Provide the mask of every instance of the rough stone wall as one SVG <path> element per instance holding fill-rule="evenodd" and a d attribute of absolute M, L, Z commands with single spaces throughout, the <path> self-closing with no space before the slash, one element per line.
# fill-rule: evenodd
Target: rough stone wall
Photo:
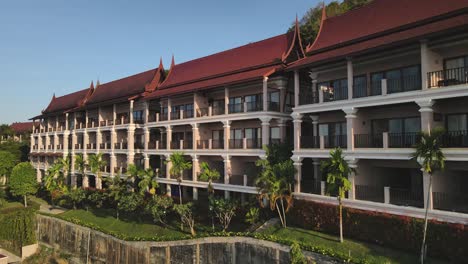
<path fill-rule="evenodd" d="M 84 263 L 108 263 L 157 263 L 165 264 L 176 263 L 183 264 L 187 263 L 202 264 L 220 263 L 245 264 L 251 263 L 260 264 L 283 264 L 290 262 L 289 247 L 274 243 L 246 237 L 214 237 L 180 241 L 160 242 L 130 242 L 121 240 L 97 231 L 54 218 L 41 215 L 37 215 L 37 235 L 40 242 L 69 253 L 73 255 Z"/>

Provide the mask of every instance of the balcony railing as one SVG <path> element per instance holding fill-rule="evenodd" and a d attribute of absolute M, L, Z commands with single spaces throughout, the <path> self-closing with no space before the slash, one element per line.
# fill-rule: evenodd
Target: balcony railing
<path fill-rule="evenodd" d="M 347 146 L 347 135 L 335 135 L 333 136 L 324 136 L 324 147 L 327 148 L 336 148 L 334 147 L 346 148 Z"/>
<path fill-rule="evenodd" d="M 445 133 L 442 137 L 442 146 L 445 147 L 452 148 L 468 147 L 468 131 L 464 130 L 462 131 L 449 131 Z"/>
<path fill-rule="evenodd" d="M 185 110 L 183 113 L 183 118 L 193 118 L 194 116 L 194 111 L 192 110 Z"/>
<path fill-rule="evenodd" d="M 75 144 L 75 149 L 82 149 L 82 144 Z"/>
<path fill-rule="evenodd" d="M 212 115 L 223 115 L 225 114 L 225 110 L 224 106 L 215 106 L 213 107 L 212 108 Z"/>
<path fill-rule="evenodd" d="M 367 83 L 365 82 L 361 83 L 358 84 L 356 82 L 353 86 L 353 98 L 357 98 L 366 97 L 368 96 L 367 87 Z"/>
<path fill-rule="evenodd" d="M 357 200 L 363 200 L 377 202 L 383 203 L 384 201 L 384 187 L 365 185 L 355 185 L 355 195 Z"/>
<path fill-rule="evenodd" d="M 195 116 L 200 117 L 204 117 L 209 116 L 209 109 L 208 107 L 206 108 L 198 108 L 197 112 L 196 110 L 197 115 Z"/>
<path fill-rule="evenodd" d="M 423 196 L 422 192 L 417 192 L 406 189 L 390 188 L 390 203 L 396 205 L 410 206 L 417 207 L 423 207 L 424 205 Z"/>
<path fill-rule="evenodd" d="M 280 110 L 280 103 L 278 102 L 270 102 L 272 101 L 268 102 L 268 111 L 270 111 L 279 112 Z"/>
<path fill-rule="evenodd" d="M 96 149 L 96 143 L 89 143 L 91 144 L 87 144 L 87 149 Z"/>
<path fill-rule="evenodd" d="M 209 149 L 210 145 L 209 147 L 210 143 L 209 145 L 210 140 L 197 140 L 197 149 Z"/>
<path fill-rule="evenodd" d="M 464 213 L 468 213 L 468 195 L 463 193 L 459 193 L 433 192 L 433 205 L 434 209 L 449 211 L 459 212 Z"/>
<path fill-rule="evenodd" d="M 421 88 L 421 76 L 418 74 L 412 74 L 414 75 L 410 75 L 404 76 L 400 78 L 396 78 L 392 79 L 392 78 L 387 79 L 387 93 L 391 94 L 392 93 L 404 92 L 409 91 L 420 90 Z"/>
<path fill-rule="evenodd" d="M 311 92 L 313 93 L 301 94 L 300 95 L 299 100 L 299 104 L 301 105 L 314 104 L 319 103 L 319 97 L 317 92 Z"/>
<path fill-rule="evenodd" d="M 281 139 L 277 138 L 270 138 L 269 143 L 271 145 L 277 145 L 281 144 Z"/>
<path fill-rule="evenodd" d="M 419 141 L 420 137 L 420 133 L 418 132 L 410 132 L 406 133 L 388 133 L 388 143 L 390 148 L 410 148 L 412 147 Z"/>
<path fill-rule="evenodd" d="M 316 136 L 301 136 L 301 148 L 320 148 L 320 137 Z"/>
<path fill-rule="evenodd" d="M 348 99 L 348 92 L 347 87 L 341 88 L 331 88 L 331 87 L 327 90 L 323 91 L 324 99 L 325 102 L 335 101 Z"/>
<path fill-rule="evenodd" d="M 115 149 L 120 149 L 122 150 L 127 149 L 128 145 L 127 146 L 127 142 L 118 142 L 120 143 L 115 143 L 114 146 Z"/>
<path fill-rule="evenodd" d="M 100 145 L 100 149 L 110 149 L 111 148 L 111 144 L 109 143 L 101 143 Z"/>
<path fill-rule="evenodd" d="M 428 72 L 428 88 L 440 87 L 464 84 L 468 83 L 468 68 L 461 67 L 459 68 L 455 68 L 432 72 Z"/>
<path fill-rule="evenodd" d="M 181 145 L 180 140 L 174 140 L 176 141 L 171 141 L 171 149 L 180 149 L 181 147 Z"/>
<path fill-rule="evenodd" d="M 238 113 L 244 112 L 244 104 L 242 103 L 239 103 L 235 104 L 229 104 L 228 107 L 229 114 Z"/>
<path fill-rule="evenodd" d="M 220 139 L 222 140 L 212 140 L 212 149 L 224 149 L 224 140 Z"/>
<path fill-rule="evenodd" d="M 158 146 L 158 149 L 167 149 L 167 142 L 165 141 L 159 141 L 157 142 Z"/>
<path fill-rule="evenodd" d="M 159 116 L 160 121 L 167 121 L 168 119 L 168 113 L 160 113 Z"/>
<path fill-rule="evenodd" d="M 175 111 L 171 112 L 171 120 L 176 120 L 180 119 L 180 111 Z"/>
<path fill-rule="evenodd" d="M 141 142 L 134 142 L 134 149 L 144 149 L 145 148 L 143 143 Z"/>
<path fill-rule="evenodd" d="M 229 148 L 234 149 L 242 149 L 243 147 L 243 139 L 230 139 L 229 142 Z"/>
<path fill-rule="evenodd" d="M 129 124 L 130 122 L 129 118 L 127 117 L 121 117 L 123 118 L 119 118 L 115 120 L 115 124 L 118 125 Z"/>
<path fill-rule="evenodd" d="M 261 102 L 245 102 L 245 111 L 248 112 L 262 111 L 263 109 L 263 103 Z"/>
<path fill-rule="evenodd" d="M 193 149 L 193 140 L 184 140 L 183 143 L 183 149 Z"/>
<path fill-rule="evenodd" d="M 246 141 L 246 148 L 251 149 L 258 149 L 262 148 L 262 139 L 260 138 L 247 138 Z"/>
<path fill-rule="evenodd" d="M 383 135 L 381 134 L 355 134 L 354 137 L 354 146 L 357 148 L 382 148 L 383 146 Z"/>

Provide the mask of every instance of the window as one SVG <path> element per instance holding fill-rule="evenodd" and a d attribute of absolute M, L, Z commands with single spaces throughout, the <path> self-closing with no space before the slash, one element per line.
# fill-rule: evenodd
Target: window
<path fill-rule="evenodd" d="M 318 86 L 324 93 L 324 101 L 333 101 L 346 99 L 348 98 L 347 83 L 347 79 L 339 79 L 341 80 L 336 80 L 325 82 L 319 83 Z"/>
<path fill-rule="evenodd" d="M 142 123 L 144 121 L 143 118 L 143 111 L 141 110 L 139 111 L 134 111 L 133 114 L 133 118 L 135 123 Z"/>
<path fill-rule="evenodd" d="M 389 70 L 371 74 L 371 90 L 372 94 L 381 94 L 381 80 L 386 78 L 387 86 L 387 93 L 393 93 L 409 91 L 421 89 L 421 81 L 420 66 L 419 65 L 413 66 Z"/>
<path fill-rule="evenodd" d="M 464 56 L 455 58 L 445 60 L 445 79 L 450 80 L 454 80 L 458 82 L 464 83 L 468 81 L 468 77 L 467 73 L 466 68 L 468 68 L 468 56 Z"/>
<path fill-rule="evenodd" d="M 224 100 L 214 100 L 212 103 L 212 110 L 214 115 L 217 115 L 224 114 L 225 110 L 225 104 Z"/>
<path fill-rule="evenodd" d="M 466 114 L 452 114 L 447 116 L 447 131 L 450 132 L 464 131 L 468 130 L 468 115 Z"/>
<path fill-rule="evenodd" d="M 242 104 L 242 97 L 232 97 L 230 98 L 229 99 L 229 112 L 232 113 L 237 113 L 242 112 L 243 109 Z"/>
<path fill-rule="evenodd" d="M 332 136 L 345 135 L 347 134 L 346 127 L 346 122 L 336 122 L 334 123 L 327 123 L 319 124 L 319 136 Z"/>
<path fill-rule="evenodd" d="M 353 96 L 354 98 L 365 97 L 367 96 L 367 79 L 365 75 L 361 76 L 354 76 L 353 79 Z"/>
<path fill-rule="evenodd" d="M 268 105 L 269 103 L 268 110 L 271 111 L 279 111 L 280 109 L 280 93 L 278 92 L 272 92 L 268 93 Z"/>
<path fill-rule="evenodd" d="M 247 95 L 249 96 L 245 96 L 244 99 L 246 103 L 247 111 L 257 111 L 262 110 L 262 96 L 260 95 Z"/>

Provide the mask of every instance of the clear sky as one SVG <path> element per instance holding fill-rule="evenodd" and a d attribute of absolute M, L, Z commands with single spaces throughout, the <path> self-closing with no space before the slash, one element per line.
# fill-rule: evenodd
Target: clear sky
<path fill-rule="evenodd" d="M 83 0 L 77 1 L 55 0 L 5 0 L 0 3 L 0 124 L 26 120 L 40 113 L 48 104 L 54 92 L 57 96 L 89 87 L 90 81 L 99 79 L 103 83 L 141 72 L 158 66 L 161 55 L 167 69 L 174 53 L 176 64 L 286 32 L 298 13 L 300 18 L 309 8 L 317 4 L 319 0 L 188 0 L 161 1 Z"/>

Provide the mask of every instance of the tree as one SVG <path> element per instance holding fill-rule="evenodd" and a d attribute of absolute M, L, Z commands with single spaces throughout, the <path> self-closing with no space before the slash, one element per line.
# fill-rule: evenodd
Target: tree
<path fill-rule="evenodd" d="M 36 174 L 35 170 L 29 162 L 23 162 L 18 164 L 13 168 L 9 184 L 11 194 L 15 196 L 23 196 L 24 200 L 24 206 L 27 207 L 27 195 L 31 195 L 37 193 L 38 186 L 36 178 Z"/>
<path fill-rule="evenodd" d="M 97 153 L 99 154 L 93 154 L 89 156 L 88 161 L 90 168 L 91 172 L 96 176 L 96 188 L 100 189 L 102 188 L 101 169 L 103 167 L 107 165 L 107 162 L 102 159 L 103 154 L 101 153 Z"/>
<path fill-rule="evenodd" d="M 337 193 L 337 197 L 339 206 L 339 220 L 340 238 L 340 242 L 343 242 L 343 238 L 342 209 L 342 200 L 345 196 L 346 192 L 350 190 L 351 184 L 347 177 L 352 173 L 355 173 L 355 169 L 348 166 L 348 162 L 344 159 L 342 150 L 340 148 L 336 148 L 330 151 L 330 156 L 328 160 L 322 161 L 321 166 L 321 172 L 327 176 L 327 183 L 328 193 Z"/>
<path fill-rule="evenodd" d="M 10 176 L 12 170 L 17 163 L 18 161 L 16 157 L 12 154 L 8 152 L 4 151 L 0 151 L 0 178 L 4 177 L 2 178 L 4 179 L 0 180 L 0 184 L 4 184 L 6 185 L 8 181 L 8 177 Z"/>
<path fill-rule="evenodd" d="M 118 175 L 116 176 L 111 178 L 107 178 L 108 186 L 108 196 L 110 201 L 113 205 L 116 211 L 116 217 L 118 220 L 119 216 L 119 212 L 120 208 L 121 208 L 119 204 L 123 196 L 127 193 L 129 188 L 128 181 L 124 179 Z"/>
<path fill-rule="evenodd" d="M 251 207 L 247 213 L 246 212 L 245 218 L 245 222 L 250 224 L 252 225 L 258 222 L 260 214 L 260 212 L 259 208 L 253 207 L 252 208 Z"/>
<path fill-rule="evenodd" d="M 208 183 L 208 191 L 211 195 L 212 194 L 214 193 L 214 189 L 212 185 L 212 182 L 218 180 L 220 177 L 220 173 L 215 169 L 211 169 L 208 163 L 206 162 L 201 162 L 200 165 L 201 170 L 199 178 L 203 181 L 207 181 Z"/>
<path fill-rule="evenodd" d="M 123 193 L 118 201 L 117 206 L 117 219 L 119 216 L 119 211 L 122 211 L 127 213 L 128 214 L 135 212 L 138 208 L 139 206 L 142 202 L 142 200 L 141 196 L 136 193 L 132 192 L 127 192 Z"/>
<path fill-rule="evenodd" d="M 218 199 L 214 198 L 209 200 L 213 205 L 214 211 L 216 216 L 220 222 L 220 223 L 223 227 L 223 232 L 225 232 L 229 226 L 230 223 L 238 207 L 237 203 L 235 201 L 222 198 Z"/>
<path fill-rule="evenodd" d="M 132 184 L 133 186 L 137 179 L 138 179 L 142 176 L 143 172 L 143 171 L 134 164 L 129 164 L 127 167 L 127 181 L 130 181 Z"/>
<path fill-rule="evenodd" d="M 193 167 L 190 161 L 186 161 L 184 157 L 184 153 L 182 152 L 178 152 L 176 151 L 171 154 L 169 158 L 170 159 L 165 162 L 171 164 L 170 170 L 169 171 L 170 175 L 176 177 L 178 183 L 179 189 L 179 201 L 181 205 L 182 203 L 182 198 L 181 185 L 183 174 L 184 171 Z"/>
<path fill-rule="evenodd" d="M 171 208 L 173 205 L 173 199 L 167 196 L 159 195 L 155 195 L 153 199 L 147 204 L 146 209 L 147 213 L 151 214 L 155 223 L 160 223 L 164 225 L 166 225 L 165 220 L 170 207 Z"/>
<path fill-rule="evenodd" d="M 432 176 L 434 172 L 439 169 L 443 170 L 445 166 L 445 156 L 442 150 L 442 135 L 446 132 L 441 128 L 436 128 L 429 132 L 423 132 L 420 134 L 421 138 L 416 144 L 414 153 L 412 154 L 412 158 L 416 160 L 421 165 L 424 172 L 429 174 L 429 184 L 427 196 L 427 204 L 429 204 L 431 194 L 432 184 Z M 423 238 L 421 248 L 420 259 L 422 264 L 424 262 L 425 248 L 427 230 L 428 218 L 428 214 L 429 206 L 426 206 L 424 221 Z"/>
<path fill-rule="evenodd" d="M 260 206 L 264 206 L 263 200 L 266 199 L 269 201 L 270 208 L 273 212 L 276 209 L 283 227 L 287 227 L 286 218 L 286 213 L 292 205 L 293 198 L 292 193 L 292 187 L 294 184 L 294 179 L 295 169 L 292 161 L 288 156 L 287 151 L 289 149 L 282 145 L 274 145 L 266 147 L 267 158 L 263 159 L 257 160 L 256 165 L 262 169 L 255 182 L 257 188 L 259 193 Z"/>
<path fill-rule="evenodd" d="M 85 198 L 86 200 L 86 194 L 84 190 L 80 188 L 74 187 L 69 189 L 68 194 L 69 197 L 72 202 L 73 205 L 73 209 L 77 210 L 77 204 L 80 204 Z"/>
<path fill-rule="evenodd" d="M 146 192 L 147 192 L 152 196 L 156 195 L 156 191 L 158 186 L 157 178 L 155 175 L 154 171 L 150 168 L 149 168 L 145 170 L 142 170 L 140 176 L 140 180 L 138 184 L 139 191 L 142 195 Z"/>
<path fill-rule="evenodd" d="M 190 229 L 192 237 L 196 235 L 195 228 L 194 230 L 195 223 L 194 216 L 192 210 L 193 204 L 191 203 L 187 203 L 185 204 L 179 204 L 174 205 L 174 209 L 177 214 L 181 217 L 181 221 L 183 225 L 186 225 Z"/>
<path fill-rule="evenodd" d="M 85 172 L 88 164 L 87 163 L 86 159 L 84 158 L 83 154 L 77 154 L 75 157 L 75 166 L 77 169 L 81 174 L 84 180 L 87 176 Z"/>

